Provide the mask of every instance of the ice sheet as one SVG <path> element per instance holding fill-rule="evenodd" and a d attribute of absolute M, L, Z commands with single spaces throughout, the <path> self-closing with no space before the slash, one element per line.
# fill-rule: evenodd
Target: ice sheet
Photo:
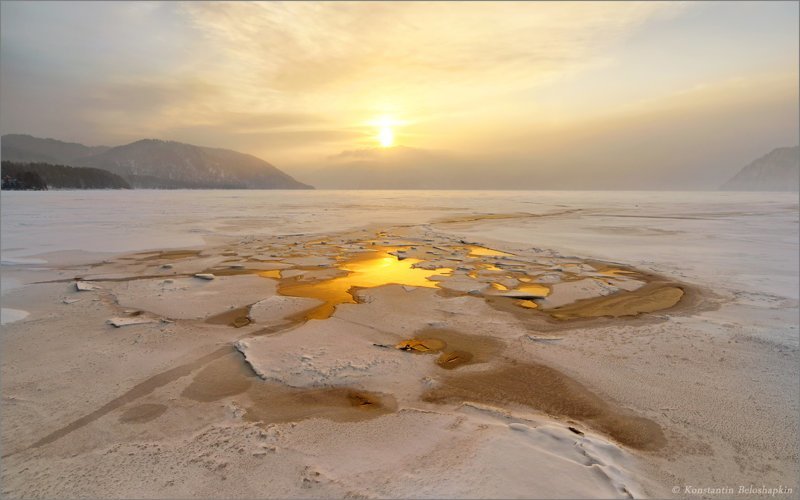
<path fill-rule="evenodd" d="M 721 309 L 648 326 L 660 329 L 648 341 L 667 339 L 675 346 L 703 347 L 703 337 L 751 335 L 797 345 L 798 243 L 797 200 L 794 194 L 725 193 L 416 191 L 412 192 L 270 191 L 61 191 L 52 193 L 2 193 L 2 226 L 3 290 L 15 286 L 6 274 L 25 266 L 24 259 L 46 259 L 51 251 L 115 252 L 202 245 L 206 239 L 228 236 L 318 234 L 363 227 L 386 229 L 398 224 L 430 224 L 438 231 L 491 247 L 494 239 L 508 242 L 502 249 L 554 249 L 562 254 L 609 260 L 659 272 L 724 295 L 727 300 Z M 498 425 L 498 417 L 468 410 L 464 420 L 440 407 L 399 413 L 363 424 L 364 434 L 335 433 L 336 424 L 303 421 L 283 446 L 318 456 L 317 465 L 335 480 L 358 484 L 363 477 L 353 465 L 372 458 L 365 452 L 376 442 L 367 431 L 373 428 L 385 450 L 395 437 L 409 447 L 391 447 L 404 465 L 426 462 L 410 476 L 383 474 L 392 480 L 367 491 L 374 496 L 434 496 L 438 493 L 525 496 L 538 484 L 542 496 L 595 490 L 600 497 L 625 496 L 642 476 L 633 457 L 618 456 L 616 447 L 597 438 L 579 440 L 562 429 L 550 431 L 549 423 Z M 360 358 L 352 366 L 339 363 L 343 352 L 356 358 L 374 351 L 384 373 L 414 374 L 405 367 L 431 359 L 378 350 L 374 343 L 399 339 L 353 338 L 360 328 L 339 326 L 347 335 L 335 339 L 324 330 L 348 321 L 354 324 L 370 311 L 396 334 L 420 330 L 408 318 L 428 323 L 436 306 L 437 322 L 463 330 L 494 312 L 482 301 L 472 297 L 410 301 L 412 295 L 433 293 L 431 289 L 391 287 L 364 292 L 367 297 L 395 293 L 389 313 L 370 300 L 341 307 L 336 318 L 298 328 L 285 337 L 263 336 L 239 346 L 261 375 L 304 388 L 322 376 L 354 384 L 364 383 L 360 374 L 376 369 Z M 720 362 L 693 364 L 668 349 L 650 356 L 635 343 L 642 327 L 636 326 L 636 334 L 613 346 L 613 355 L 630 355 L 623 368 L 643 378 L 661 370 L 709 382 L 709 387 L 743 386 L 715 369 L 726 364 L 721 359 L 749 360 L 734 347 L 714 357 Z M 104 283 L 105 287 L 137 302 L 120 302 L 126 306 L 154 309 L 168 292 L 180 301 L 202 286 L 205 292 L 235 279 L 220 278 L 209 282 L 176 277 L 166 288 L 159 280 Z M 754 388 L 743 393 L 758 396 L 769 381 L 791 406 L 797 400 L 785 381 L 766 371 L 770 358 L 754 357 L 748 378 Z M 51 344 L 47 321 L 61 321 L 66 315 L 44 316 L 31 306 L 32 321 L 3 328 L 8 332 L 25 330 L 25 346 L 48 355 L 47 350 L 28 345 L 39 323 L 38 340 Z M 641 407 L 672 413 L 663 419 L 717 415 L 719 410 L 697 403 L 690 411 L 662 401 Z M 62 301 L 64 291 L 54 290 L 49 300 L 61 307 L 85 307 L 75 320 L 88 321 L 101 313 L 87 300 L 71 305 Z M 568 338 L 549 351 L 552 357 L 577 355 L 576 375 L 588 378 L 581 370 L 582 354 Z M 448 477 L 449 484 L 430 477 L 429 463 L 440 472 L 451 471 L 453 442 L 460 461 L 470 466 Z M 136 326 L 112 331 L 100 330 L 94 341 L 126 339 L 137 343 Z M 391 392 L 403 401 L 413 401 L 412 387 L 422 387 L 420 378 L 414 386 L 406 380 Z M 436 442 L 417 432 L 421 416 L 429 415 L 436 432 Z M 517 334 L 503 325 L 495 331 L 487 327 L 489 334 L 514 342 Z M 583 340 L 623 337 L 616 325 Z M 171 322 L 148 341 L 170 343 Z M 570 471 L 570 484 L 557 483 L 554 470 Z M 783 435 L 760 421 L 757 430 L 765 436 Z M 350 447 L 352 460 L 341 460 L 342 438 Z M 263 311 L 281 310 L 281 305 L 264 302 L 254 311 Z M 713 389 L 692 386 L 692 394 L 706 395 Z M 296 464 L 281 454 L 273 465 Z M 429 446 L 433 455 L 417 453 L 416 445 Z M 734 414 L 746 420 L 744 410 L 727 412 L 725 422 Z M 777 355 L 795 356 L 796 350 L 776 349 Z M 652 369 L 636 362 L 651 363 L 673 359 Z M 261 295 L 235 304 L 221 303 L 222 308 L 249 303 Z M 480 430 L 486 438 L 476 445 L 473 438 Z M 205 315 L 189 311 L 181 317 L 200 318 Z M 92 333 L 92 329 L 75 328 L 72 334 Z M 27 415 L 20 413 L 18 422 L 27 422 Z M 602 386 L 618 391 L 614 382 Z M 267 323 L 257 318 L 256 328 Z M 721 448 L 716 456 L 727 456 Z"/>

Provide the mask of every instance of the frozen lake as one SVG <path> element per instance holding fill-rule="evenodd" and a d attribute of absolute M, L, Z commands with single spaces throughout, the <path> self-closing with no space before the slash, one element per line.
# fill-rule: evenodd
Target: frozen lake
<path fill-rule="evenodd" d="M 796 193 L 683 192 L 634 191 L 352 191 L 137 190 L 127 191 L 2 192 L 2 260 L 5 268 L 22 264 L 43 264 L 52 252 L 72 250 L 107 253 L 178 247 L 199 247 L 216 237 L 326 233 L 362 227 L 436 223 L 436 229 L 479 240 L 497 240 L 557 250 L 562 253 L 614 261 L 642 267 L 717 290 L 747 295 L 753 303 L 798 299 L 798 201 Z M 512 214 L 511 218 L 469 218 L 489 214 Z"/>
<path fill-rule="evenodd" d="M 2 335 L 8 396 L 36 402 L 37 414 L 51 418 L 47 432 L 38 432 L 24 406 L 6 405 L 11 425 L 4 438 L 21 450 L 8 477 L 23 478 L 32 462 L 63 467 L 61 452 L 45 458 L 27 444 L 56 435 L 46 446 L 84 446 L 88 438 L 98 450 L 117 440 L 140 439 L 142 428 L 170 436 L 167 446 L 180 458 L 209 445 L 197 440 L 197 418 L 239 440 L 244 435 L 225 406 L 184 397 L 189 377 L 166 379 L 163 374 L 207 358 L 227 342 L 268 379 L 301 389 L 324 383 L 390 394 L 404 411 L 357 423 L 333 422 L 319 435 L 320 421 L 298 426 L 280 446 L 293 450 L 314 442 L 312 449 L 295 455 L 283 452 L 276 463 L 307 464 L 307 456 L 339 480 L 362 471 L 371 449 L 404 461 L 390 471 L 431 460 L 427 446 L 447 450 L 464 439 L 466 467 L 453 467 L 450 454 L 443 463 L 447 474 L 491 478 L 490 490 L 520 484 L 517 497 L 566 471 L 549 472 L 551 464 L 569 464 L 570 485 L 600 493 L 599 487 L 655 481 L 668 490 L 679 476 L 688 484 L 710 484 L 708 477 L 739 478 L 741 463 L 754 463 L 751 475 L 772 484 L 794 471 L 797 457 L 784 436 L 797 434 L 798 270 L 798 199 L 793 193 L 675 192 L 390 191 L 67 191 L 2 193 Z M 576 263 L 613 262 L 663 278 L 693 293 L 686 304 L 647 312 L 647 317 L 598 318 L 562 324 L 537 315 L 521 317 L 460 289 L 457 280 L 497 280 L 455 265 L 427 263 L 454 271 L 447 295 L 425 286 L 384 286 L 385 266 L 368 278 L 368 301 L 336 302 L 335 310 L 263 337 L 255 330 L 289 318 L 288 299 L 315 299 L 289 272 L 316 273 L 310 284 L 339 281 L 340 256 L 367 257 L 379 233 L 379 245 L 420 246 L 405 262 L 433 260 L 473 244 L 513 253 L 516 258 L 560 272 Z M 522 425 L 478 408 L 437 406 L 431 411 L 421 394 L 433 376 L 439 389 L 451 378 L 427 357 L 374 348 L 429 330 L 430 325 L 445 325 L 451 340 L 480 338 L 505 349 L 486 358 L 492 371 L 509 363 L 542 363 L 582 383 L 611 406 L 631 410 L 664 430 L 669 443 L 700 442 L 704 453 L 678 451 L 680 459 L 629 452 L 625 442 L 601 445 L 610 453 L 599 460 L 620 475 L 598 486 L 582 455 L 569 462 L 576 449 L 573 432 L 554 423 Z M 259 265 L 284 267 L 276 276 L 223 275 L 208 281 L 192 279 L 192 274 L 235 260 L 238 266 L 263 253 L 280 261 L 254 259 Z M 203 248 L 202 254 L 173 260 L 113 259 L 109 254 L 180 247 Z M 246 308 L 256 318 L 253 333 L 209 320 Z M 121 417 L 142 408 L 162 408 L 151 426 L 129 429 Z M 107 321 L 130 311 L 170 319 L 114 329 Z M 212 362 L 192 375 L 205 387 L 204 376 L 231 382 L 238 372 Z M 154 379 L 169 381 L 130 408 L 112 406 Z M 503 384 L 518 377 L 500 371 L 488 379 L 493 394 L 514 389 Z M 70 281 L 78 277 L 100 284 L 100 291 L 78 292 Z M 108 457 L 94 452 L 82 456 L 80 471 L 100 469 L 85 464 Z M 61 436 L 60 426 L 80 415 L 81 426 Z M 105 376 L 92 392 L 69 393 L 97 379 L 97 372 Z M 551 286 L 547 301 L 564 291 L 560 283 Z M 320 269 L 299 269 L 313 260 Z M 510 373 L 539 378 L 536 371 Z M 481 266 L 461 256 L 461 265 Z M 72 413 L 53 418 L 67 407 Z M 253 402 L 246 393 L 240 404 Z M 425 437 L 412 431 L 425 427 Z"/>
<path fill-rule="evenodd" d="M 169 191 L 139 190 L 127 191 L 2 192 L 2 260 L 4 264 L 43 262 L 37 255 L 58 251 L 124 252 L 162 248 L 204 245 L 210 236 L 271 235 L 332 232 L 370 225 L 418 224 L 476 214 L 531 214 L 524 217 L 477 221 L 471 224 L 441 225 L 440 229 L 481 237 L 521 243 L 638 265 L 647 265 L 661 271 L 670 270 L 701 281 L 732 280 L 742 287 L 793 298 L 798 298 L 798 204 L 797 193 L 549 191 L 207 191 L 185 190 Z"/>

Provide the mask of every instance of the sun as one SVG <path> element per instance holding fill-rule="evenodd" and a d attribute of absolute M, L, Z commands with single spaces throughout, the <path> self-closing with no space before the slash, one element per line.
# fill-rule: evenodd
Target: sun
<path fill-rule="evenodd" d="M 399 123 L 389 116 L 383 116 L 378 119 L 373 121 L 372 123 L 378 130 L 377 139 L 381 147 L 388 148 L 393 146 L 395 142 L 395 136 L 393 127 Z"/>
<path fill-rule="evenodd" d="M 394 142 L 394 132 L 390 126 L 382 126 L 379 130 L 378 139 L 381 146 L 387 148 L 393 146 Z"/>

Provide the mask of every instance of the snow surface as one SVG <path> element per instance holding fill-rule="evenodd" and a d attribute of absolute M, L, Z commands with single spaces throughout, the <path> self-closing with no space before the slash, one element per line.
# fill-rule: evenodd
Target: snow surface
<path fill-rule="evenodd" d="M 592 248 L 609 238 L 616 239 L 644 225 L 649 230 L 667 231 L 684 226 L 711 239 L 720 237 L 744 243 L 764 243 L 762 236 L 774 237 L 774 244 L 797 243 L 797 193 L 595 191 L 392 191 L 174 190 L 98 191 L 3 192 L 0 201 L 2 212 L 2 257 L 4 262 L 48 252 L 77 249 L 96 252 L 117 252 L 199 245 L 210 235 L 289 234 L 339 231 L 364 225 L 409 222 L 421 223 L 452 215 L 525 212 L 535 214 L 557 213 L 577 209 L 584 211 L 577 217 L 566 216 L 548 220 L 581 220 L 581 227 L 593 229 L 582 234 L 575 225 L 559 229 L 558 235 L 564 241 Z M 555 239 L 531 232 L 525 240 L 535 237 L 537 246 Z M 609 226 L 610 220 L 625 233 L 599 234 Z M 498 228 L 507 228 L 510 222 L 504 218 Z"/>
<path fill-rule="evenodd" d="M 798 201 L 796 193 L 695 192 L 444 191 L 324 191 L 136 190 L 110 191 L 3 192 L 0 201 L 2 216 L 0 255 L 4 266 L 23 263 L 41 263 L 43 254 L 59 251 L 121 252 L 201 245 L 214 235 L 272 235 L 327 232 L 358 228 L 368 224 L 419 223 L 472 214 L 525 213 L 543 216 L 493 220 L 469 228 L 452 225 L 454 232 L 534 245 L 587 256 L 675 271 L 700 282 L 722 282 L 725 286 L 798 299 Z M 448 225 L 437 225 L 437 229 L 447 230 Z"/>
<path fill-rule="evenodd" d="M 346 191 L 139 191 L 3 192 L 0 247 L 3 294 L 28 282 L 23 278 L 12 281 L 7 274 L 44 261 L 59 262 L 59 252 L 80 251 L 97 254 L 207 245 L 229 236 L 319 234 L 367 227 L 380 230 L 396 224 L 430 224 L 438 231 L 488 246 L 502 240 L 502 249 L 553 249 L 563 254 L 613 261 L 665 274 L 729 298 L 720 309 L 695 316 L 671 318 L 677 329 L 714 334 L 714 325 L 731 322 L 746 326 L 748 334 L 779 343 L 797 346 L 798 254 L 798 199 L 791 193 L 681 192 Z M 563 427 L 521 418 L 501 427 L 493 413 L 464 406 L 457 415 L 417 410 L 399 412 L 360 424 L 360 433 L 348 433 L 342 423 L 313 420 L 300 421 L 290 446 L 307 456 L 314 455 L 323 474 L 358 481 L 362 464 L 388 460 L 376 450 L 405 448 L 395 459 L 424 456 L 439 469 L 432 470 L 402 461 L 389 466 L 409 472 L 394 476 L 379 472 L 393 481 L 373 490 L 374 496 L 433 496 L 444 489 L 454 496 L 491 496 L 500 490 L 511 496 L 526 497 L 537 486 L 542 496 L 625 496 L 629 490 L 638 498 L 639 466 L 627 452 L 593 434 L 578 438 Z M 422 356 L 391 357 L 357 335 L 355 308 L 368 314 L 372 303 L 367 299 L 364 304 L 343 306 L 331 320 L 312 321 L 292 332 L 292 339 L 266 336 L 238 344 L 248 359 L 270 356 L 271 364 L 253 362 L 263 377 L 306 388 L 320 378 L 339 376 L 368 388 L 377 379 L 363 375 L 378 371 L 398 383 L 395 394 L 410 401 L 412 384 L 401 379 L 413 364 L 430 361 Z M 155 279 L 107 285 L 116 289 L 120 305 L 156 311 L 160 301 L 167 307 L 190 297 L 198 299 L 196 309 L 169 309 L 176 317 L 202 318 L 214 305 L 224 309 L 256 301 L 262 292 L 235 304 L 221 300 L 232 277 L 205 282 L 188 278 Z M 447 300 L 449 309 L 429 301 L 408 301 L 408 307 L 437 307 L 456 324 L 481 316 L 489 305 L 465 306 L 471 296 Z M 430 420 L 425 432 L 413 437 L 390 432 L 403 419 L 417 423 L 423 418 Z M 300 305 L 284 300 L 260 301 L 254 314 L 295 311 Z M 469 457 L 467 469 L 448 476 L 450 455 Z M 427 294 L 430 289 L 370 289 L 369 294 Z M 327 331 L 348 320 L 347 330 L 347 344 Z M 775 391 L 795 397 L 780 379 Z M 251 277 L 264 287 L 274 289 L 274 281 Z M 398 299 L 395 315 L 409 323 Z M 474 447 L 474 437 L 485 430 L 482 445 Z M 345 345 L 353 362 L 341 363 Z M 31 307 L 33 327 L 39 320 L 36 308 Z M 693 377 L 688 362 L 679 369 Z M 747 414 L 736 410 L 724 420 Z M 453 483 L 440 488 L 440 476 Z M 553 484 L 541 484 L 541 478 L 553 478 Z M 279 466 L 287 459 L 279 456 L 273 464 Z M 568 474 L 571 482 L 556 481 Z M 446 441 L 427 438 L 432 433 Z M 63 300 L 61 292 L 50 299 Z"/>
<path fill-rule="evenodd" d="M 353 229 L 368 225 L 426 222 L 475 214 L 527 213 L 540 216 L 490 220 L 478 225 L 438 224 L 436 229 L 467 235 L 532 245 L 578 255 L 651 267 L 694 282 L 798 300 L 798 193 L 590 191 L 369 191 L 157 190 L 101 191 L 3 192 L 0 201 L 2 215 L 0 256 L 3 266 L 40 263 L 52 252 L 74 250 L 115 253 L 154 249 L 201 246 L 215 236 L 310 234 Z"/>

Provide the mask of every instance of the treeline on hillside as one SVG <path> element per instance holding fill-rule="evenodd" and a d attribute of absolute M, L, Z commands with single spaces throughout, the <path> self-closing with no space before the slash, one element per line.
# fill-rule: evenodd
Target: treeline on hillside
<path fill-rule="evenodd" d="M 0 166 L 2 174 L 2 189 L 26 189 L 30 190 L 51 188 L 60 189 L 130 189 L 128 182 L 118 175 L 101 169 L 85 167 L 74 167 L 41 163 L 22 163 L 7 161 L 1 161 Z"/>
<path fill-rule="evenodd" d="M 2 177 L 2 184 L 0 185 L 0 189 L 5 190 L 46 190 L 48 189 L 46 184 L 37 173 L 29 171 L 23 171 L 13 176 L 4 173 Z"/>

